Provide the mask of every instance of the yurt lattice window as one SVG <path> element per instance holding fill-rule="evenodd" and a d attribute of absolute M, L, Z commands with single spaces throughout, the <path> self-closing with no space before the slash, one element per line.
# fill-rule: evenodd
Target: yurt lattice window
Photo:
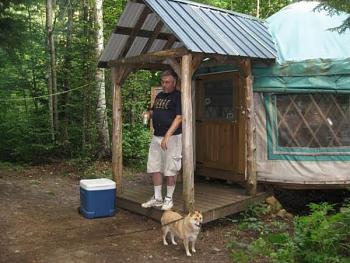
<path fill-rule="evenodd" d="M 279 147 L 306 147 L 310 148 L 339 147 L 350 146 L 350 95 L 320 94 L 290 94 L 288 95 L 274 95 L 274 100 L 276 108 L 277 118 L 277 139 Z"/>

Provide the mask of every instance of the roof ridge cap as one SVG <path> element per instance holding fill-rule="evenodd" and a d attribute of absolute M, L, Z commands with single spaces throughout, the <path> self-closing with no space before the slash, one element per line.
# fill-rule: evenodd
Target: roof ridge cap
<path fill-rule="evenodd" d="M 213 6 L 196 2 L 191 1 L 187 0 L 168 0 L 166 1 L 172 2 L 176 2 L 188 4 L 195 6 L 201 7 L 227 13 L 233 15 L 248 19 L 255 20 L 262 22 L 265 22 L 265 20 L 259 18 L 246 14 L 241 13 L 226 9 Z"/>

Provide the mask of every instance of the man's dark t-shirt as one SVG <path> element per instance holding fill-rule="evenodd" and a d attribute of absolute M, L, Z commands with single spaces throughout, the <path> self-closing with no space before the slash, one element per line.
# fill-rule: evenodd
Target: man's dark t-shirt
<path fill-rule="evenodd" d="M 156 97 L 152 108 L 153 112 L 153 118 L 154 136 L 165 136 L 166 132 L 167 132 L 176 116 L 177 115 L 181 115 L 181 92 L 177 90 L 169 93 L 160 92 Z M 181 124 L 177 129 L 172 135 L 177 135 L 182 133 Z"/>

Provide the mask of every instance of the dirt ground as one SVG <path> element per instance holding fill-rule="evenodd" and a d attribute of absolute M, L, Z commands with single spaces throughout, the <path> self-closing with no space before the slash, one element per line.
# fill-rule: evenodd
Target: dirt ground
<path fill-rule="evenodd" d="M 228 252 L 225 247 L 226 236 L 230 231 L 232 226 L 224 221 L 208 224 L 204 226 L 197 242 L 197 253 L 190 258 L 186 257 L 183 246 L 163 245 L 161 239 L 161 232 L 159 223 L 144 217 L 120 209 L 114 217 L 89 220 L 78 214 L 77 209 L 79 205 L 79 180 L 61 173 L 54 168 L 46 166 L 20 170 L 0 169 L 0 262 L 62 262 L 66 263 L 73 262 L 223 262 L 230 262 Z"/>

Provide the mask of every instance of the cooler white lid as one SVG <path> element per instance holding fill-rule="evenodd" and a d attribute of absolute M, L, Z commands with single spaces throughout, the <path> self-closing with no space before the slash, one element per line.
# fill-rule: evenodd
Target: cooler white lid
<path fill-rule="evenodd" d="M 81 187 L 86 190 L 92 190 L 90 191 L 100 190 L 104 190 L 115 189 L 116 187 L 116 183 L 113 181 L 109 179 L 103 178 L 99 178 L 101 179 L 86 179 L 80 180 L 80 187 Z"/>

